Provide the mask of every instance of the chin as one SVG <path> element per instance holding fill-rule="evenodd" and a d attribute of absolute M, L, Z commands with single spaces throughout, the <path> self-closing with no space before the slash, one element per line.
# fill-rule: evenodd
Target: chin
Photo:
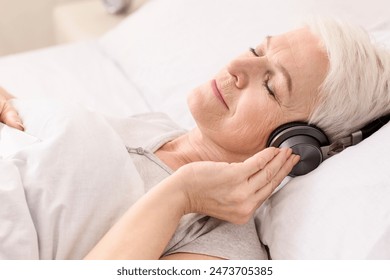
<path fill-rule="evenodd" d="M 191 90 L 187 97 L 187 105 L 190 112 L 193 118 L 197 124 L 198 126 L 198 121 L 201 120 L 202 116 L 205 112 L 204 103 L 204 98 L 202 98 L 202 91 L 200 87 L 194 88 L 196 89 Z"/>
<path fill-rule="evenodd" d="M 195 92 L 194 94 L 195 89 L 191 91 L 187 96 L 187 107 L 189 110 L 194 119 L 195 119 L 193 107 L 194 109 L 196 102 L 195 96 L 194 98 Z"/>

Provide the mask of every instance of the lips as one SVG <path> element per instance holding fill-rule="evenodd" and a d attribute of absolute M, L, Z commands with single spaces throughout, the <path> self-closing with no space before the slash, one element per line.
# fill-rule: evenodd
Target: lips
<path fill-rule="evenodd" d="M 223 103 L 226 108 L 229 109 L 229 108 L 222 95 L 218 88 L 217 83 L 216 85 L 216 80 L 212 80 L 211 82 L 211 86 L 214 94 L 221 102 L 222 103 Z"/>

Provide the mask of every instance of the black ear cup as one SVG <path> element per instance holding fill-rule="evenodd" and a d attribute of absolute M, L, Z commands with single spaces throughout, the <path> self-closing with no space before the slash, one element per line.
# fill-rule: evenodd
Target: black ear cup
<path fill-rule="evenodd" d="M 323 156 L 321 146 L 329 145 L 329 140 L 323 131 L 316 127 L 303 122 L 291 122 L 283 125 L 277 128 L 270 136 L 267 143 L 267 147 L 278 147 L 280 148 L 287 147 L 292 149 L 293 153 L 300 156 L 300 161 L 292 170 L 289 175 L 292 176 L 298 176 L 306 174 L 318 167 L 323 160 Z"/>

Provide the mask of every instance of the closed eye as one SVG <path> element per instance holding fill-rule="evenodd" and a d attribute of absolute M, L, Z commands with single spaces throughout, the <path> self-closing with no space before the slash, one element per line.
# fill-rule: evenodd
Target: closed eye
<path fill-rule="evenodd" d="M 250 52 L 254 55 L 258 57 L 260 56 L 257 54 L 255 49 L 253 48 L 249 48 Z"/>
<path fill-rule="evenodd" d="M 276 100 L 277 100 L 276 96 L 273 90 L 271 90 L 271 88 L 269 86 L 269 77 L 267 77 L 263 84 L 267 91 L 268 91 L 269 95 L 270 95 Z"/>

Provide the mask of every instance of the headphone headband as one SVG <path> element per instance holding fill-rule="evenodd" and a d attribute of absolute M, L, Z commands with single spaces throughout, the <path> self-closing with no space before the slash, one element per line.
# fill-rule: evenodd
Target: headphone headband
<path fill-rule="evenodd" d="M 301 159 L 299 163 L 292 170 L 289 175 L 292 176 L 296 176 L 303 175 L 313 170 L 324 160 L 350 146 L 355 145 L 371 135 L 378 130 L 390 120 L 390 114 L 381 117 L 373 121 L 366 125 L 361 129 L 355 132 L 350 135 L 330 144 L 327 136 L 321 129 L 313 125 L 310 125 L 304 122 L 293 122 L 282 125 L 275 129 L 271 134 L 267 142 L 267 147 L 271 146 L 276 147 L 288 147 L 292 149 L 294 154 L 300 155 Z"/>

